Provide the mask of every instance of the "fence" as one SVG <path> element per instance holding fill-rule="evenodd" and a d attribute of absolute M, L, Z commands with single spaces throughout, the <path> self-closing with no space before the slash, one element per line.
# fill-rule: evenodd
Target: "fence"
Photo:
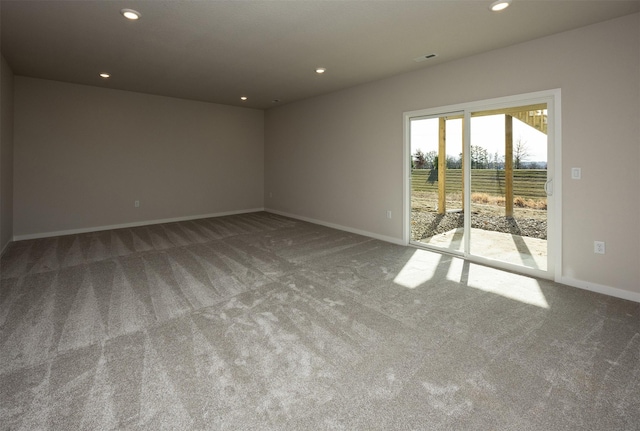
<path fill-rule="evenodd" d="M 547 197 L 543 187 L 547 179 L 547 170 L 520 169 L 513 171 L 513 195 L 529 199 L 537 199 Z M 505 170 L 471 169 L 471 193 L 480 192 L 503 197 L 505 193 Z M 411 191 L 438 192 L 437 170 L 413 169 L 411 177 Z M 462 189 L 462 169 L 446 169 L 446 193 L 460 193 Z"/>

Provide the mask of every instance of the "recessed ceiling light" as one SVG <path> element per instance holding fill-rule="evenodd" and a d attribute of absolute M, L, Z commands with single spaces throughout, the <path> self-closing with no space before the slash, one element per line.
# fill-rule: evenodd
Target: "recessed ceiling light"
<path fill-rule="evenodd" d="M 112 76 L 108 73 L 101 73 L 98 75 L 102 78 L 106 79 L 111 77 Z"/>
<path fill-rule="evenodd" d="M 490 10 L 496 12 L 501 11 L 505 9 L 510 5 L 512 0 L 497 0 L 490 4 Z"/>
<path fill-rule="evenodd" d="M 132 9 L 122 9 L 120 12 L 124 17 L 130 20 L 137 20 L 141 18 L 141 14 L 137 11 Z"/>
<path fill-rule="evenodd" d="M 243 101 L 246 101 L 248 99 L 247 96 L 242 96 L 239 98 Z"/>
<path fill-rule="evenodd" d="M 322 74 L 326 72 L 326 68 L 322 67 L 319 67 L 315 69 L 315 72 L 318 74 Z"/>

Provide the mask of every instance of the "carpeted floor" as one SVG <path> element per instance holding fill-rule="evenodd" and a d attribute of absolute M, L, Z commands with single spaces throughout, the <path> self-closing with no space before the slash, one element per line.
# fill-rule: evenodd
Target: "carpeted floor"
<path fill-rule="evenodd" d="M 1 262 L 0 315 L 0 428 L 4 430 L 202 430 L 638 430 L 640 426 L 640 304 L 629 302 L 476 265 L 426 251 L 399 246 L 266 213 L 242 215 L 12 243 Z"/>

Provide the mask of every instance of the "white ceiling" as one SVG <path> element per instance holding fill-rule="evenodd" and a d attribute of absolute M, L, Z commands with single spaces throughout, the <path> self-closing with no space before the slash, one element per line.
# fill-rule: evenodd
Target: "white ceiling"
<path fill-rule="evenodd" d="M 491 0 L 371 1 L 124 1 L 87 0 L 83 1 L 50 1 L 0 0 L 2 53 L 16 75 L 26 76 L 262 109 L 274 107 L 274 99 L 287 103 L 507 46 L 640 11 L 640 1 L 588 0 L 517 0 L 505 11 L 493 14 L 488 8 Z M 126 21 L 119 13 L 123 7 L 137 10 L 143 15 L 139 21 Z M 436 52 L 438 57 L 418 63 L 413 58 Z M 97 76 L 104 70 L 113 76 L 107 82 Z M 318 65 L 328 68 L 323 76 L 313 71 Z M 245 103 L 240 100 L 241 95 L 249 96 Z"/>

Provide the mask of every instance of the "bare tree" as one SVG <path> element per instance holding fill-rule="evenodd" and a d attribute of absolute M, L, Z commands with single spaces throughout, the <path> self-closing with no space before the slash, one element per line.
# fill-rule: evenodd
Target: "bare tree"
<path fill-rule="evenodd" d="M 523 164 L 530 156 L 528 148 L 527 141 L 519 137 L 516 142 L 513 149 L 513 153 L 514 169 L 521 169 Z"/>
<path fill-rule="evenodd" d="M 488 151 L 484 148 L 480 146 L 476 146 L 472 145 L 470 149 L 471 165 L 471 169 L 485 169 L 488 167 L 489 159 Z"/>
<path fill-rule="evenodd" d="M 437 163 L 438 165 L 438 152 L 436 151 L 429 151 L 425 153 L 426 167 L 427 168 L 433 169 L 437 169 L 438 168 Z"/>
<path fill-rule="evenodd" d="M 425 169 L 427 164 L 426 158 L 424 153 L 422 150 L 418 149 L 413 156 L 415 169 Z"/>
<path fill-rule="evenodd" d="M 446 163 L 447 169 L 461 169 L 462 165 L 462 156 L 456 158 L 455 156 L 447 155 L 446 159 Z"/>
<path fill-rule="evenodd" d="M 504 156 L 500 156 L 498 152 L 494 152 L 494 153 L 491 160 L 489 164 L 491 169 L 501 169 L 504 165 Z"/>
<path fill-rule="evenodd" d="M 432 151 L 424 152 L 419 149 L 413 154 L 414 168 L 417 169 L 437 169 L 437 151 Z"/>

